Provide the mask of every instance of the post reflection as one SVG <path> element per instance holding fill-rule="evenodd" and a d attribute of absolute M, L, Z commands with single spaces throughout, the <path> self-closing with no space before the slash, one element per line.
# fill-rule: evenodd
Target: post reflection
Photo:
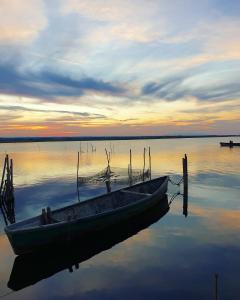
<path fill-rule="evenodd" d="M 35 253 L 23 255 L 16 257 L 13 266 L 8 285 L 9 288 L 16 291 L 32 285 L 45 278 L 47 278 L 67 268 L 71 273 L 75 269 L 79 269 L 79 264 L 87 260 L 101 252 L 111 248 L 115 245 L 127 239 L 156 222 L 166 214 L 169 210 L 168 198 L 166 194 L 161 202 L 144 213 L 137 216 L 127 221 L 123 222 L 104 230 L 92 234 L 92 235 L 78 241 L 62 248 L 53 248 L 43 253 Z"/>
<path fill-rule="evenodd" d="M 183 214 L 186 218 L 188 215 L 188 186 L 186 185 L 184 185 L 183 192 Z"/>

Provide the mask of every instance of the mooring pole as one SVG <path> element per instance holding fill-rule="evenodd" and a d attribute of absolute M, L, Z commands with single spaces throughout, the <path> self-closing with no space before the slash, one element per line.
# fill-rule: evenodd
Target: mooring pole
<path fill-rule="evenodd" d="M 186 153 L 183 159 L 182 158 L 183 170 L 183 183 L 184 187 L 183 196 L 183 214 L 184 214 L 186 218 L 188 214 L 188 161 Z"/>
<path fill-rule="evenodd" d="M 5 201 L 7 209 L 8 215 L 11 210 L 12 195 L 11 186 L 11 177 L 10 172 L 11 174 L 10 168 L 9 157 L 10 156 L 6 155 L 7 161 L 7 167 L 6 165 L 7 170 L 6 183 L 6 196 Z"/>
<path fill-rule="evenodd" d="M 78 185 L 78 181 L 79 169 L 79 153 L 78 151 L 77 164 L 77 183 Z"/>
<path fill-rule="evenodd" d="M 7 219 L 11 224 L 15 222 L 14 203 L 14 198 L 13 177 L 13 163 L 12 158 L 9 162 L 9 157 L 10 156 L 6 155 L 4 163 L 3 172 L 1 181 L 0 192 L 0 207 L 3 214 L 4 220 L 6 225 Z"/>
<path fill-rule="evenodd" d="M 131 187 L 132 184 L 132 152 L 130 148 L 130 156 L 129 171 L 130 185 Z"/>
<path fill-rule="evenodd" d="M 149 146 L 149 175 L 151 181 L 151 151 Z"/>
<path fill-rule="evenodd" d="M 0 189 L 0 193 L 2 193 L 2 191 L 4 183 L 5 174 L 7 163 L 7 156 L 6 156 L 4 161 L 4 165 L 2 175 L 1 184 Z"/>
<path fill-rule="evenodd" d="M 7 167 L 6 165 L 7 171 L 7 179 L 6 184 L 7 182 L 6 186 L 7 188 L 7 192 L 9 195 L 10 181 L 10 166 L 9 159 L 8 155 L 6 155 L 7 163 Z"/>
<path fill-rule="evenodd" d="M 183 168 L 183 178 L 184 188 L 184 192 L 186 191 L 187 193 L 188 189 L 188 161 L 186 153 L 183 159 L 182 158 Z"/>
<path fill-rule="evenodd" d="M 14 160 L 10 159 L 10 177 L 11 187 L 13 190 L 13 161 Z"/>
<path fill-rule="evenodd" d="M 143 157 L 144 155 L 143 159 L 144 157 L 143 171 L 143 182 L 145 179 L 145 159 L 146 153 L 146 149 L 144 146 L 144 153 Z"/>
<path fill-rule="evenodd" d="M 107 192 L 110 193 L 111 191 L 111 185 L 110 180 L 106 180 L 105 182 L 106 184 Z"/>
<path fill-rule="evenodd" d="M 183 198 L 183 214 L 186 218 L 188 215 L 188 192 L 186 188 L 184 189 Z"/>
<path fill-rule="evenodd" d="M 108 163 L 106 172 L 105 173 L 106 182 L 105 180 L 107 191 L 109 194 L 111 191 L 111 185 L 110 180 L 111 176 L 110 161 L 111 157 L 110 155 L 110 151 L 109 153 L 105 147 L 105 150 L 107 159 L 107 163 Z"/>
<path fill-rule="evenodd" d="M 15 202 L 14 195 L 13 178 L 13 161 L 14 160 L 10 159 L 10 176 L 9 174 L 10 178 L 10 198 L 11 196 L 10 203 L 10 215 L 11 223 L 15 223 L 15 215 L 14 210 Z"/>
<path fill-rule="evenodd" d="M 106 158 L 107 156 L 108 169 L 110 165 L 110 154 L 105 147 Z"/>
<path fill-rule="evenodd" d="M 5 179 L 4 181 L 5 177 L 5 174 L 7 162 L 7 157 L 5 157 L 3 170 L 1 182 L 0 191 L 0 209 L 2 213 L 5 225 L 7 226 L 8 224 L 7 218 L 5 214 L 4 207 L 4 193 L 5 195 L 4 191 L 5 185 L 4 187 Z"/>
<path fill-rule="evenodd" d="M 110 152 L 107 152 L 107 157 L 108 163 L 107 172 L 106 176 L 107 174 L 106 186 L 108 194 L 109 193 L 111 192 L 111 184 L 110 179 L 111 175 L 110 164 L 111 155 Z"/>
<path fill-rule="evenodd" d="M 77 168 L 77 190 L 78 200 L 80 203 L 80 199 L 79 186 L 79 170 L 80 156 L 80 152 L 78 152 Z"/>

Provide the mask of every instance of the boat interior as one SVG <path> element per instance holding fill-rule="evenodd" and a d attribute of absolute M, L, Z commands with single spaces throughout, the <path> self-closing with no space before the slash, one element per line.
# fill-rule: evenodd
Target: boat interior
<path fill-rule="evenodd" d="M 148 181 L 147 182 L 130 187 L 114 192 L 95 198 L 91 200 L 87 201 L 71 206 L 58 210 L 52 213 L 53 220 L 60 221 L 70 221 L 76 219 L 98 214 L 113 210 L 136 202 L 148 196 L 150 196 L 158 189 L 165 178 L 159 178 L 158 180 Z"/>
<path fill-rule="evenodd" d="M 43 220 L 42 215 L 37 217 L 20 222 L 21 224 L 21 228 L 36 227 L 34 226 L 45 225 L 52 223 L 67 222 L 76 220 L 80 218 L 88 217 L 103 213 L 119 208 L 126 206 L 141 200 L 146 197 L 152 195 L 161 185 L 166 178 L 167 177 L 161 177 L 154 180 L 142 183 L 129 187 L 116 191 L 88 200 L 52 211 L 47 224 Z M 11 226 L 13 230 L 16 225 L 19 229 L 20 224 L 17 223 L 12 225 Z"/>

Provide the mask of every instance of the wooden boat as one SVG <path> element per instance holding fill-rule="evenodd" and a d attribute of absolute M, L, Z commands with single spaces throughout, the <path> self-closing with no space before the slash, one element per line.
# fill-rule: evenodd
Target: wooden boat
<path fill-rule="evenodd" d="M 16 255 L 39 250 L 48 247 L 52 245 L 56 245 L 72 241 L 78 237 L 85 236 L 93 231 L 100 230 L 127 219 L 144 211 L 159 202 L 166 192 L 169 178 L 165 176 L 141 183 L 97 197 L 75 204 L 52 211 L 50 224 L 44 224 L 43 219 L 41 215 L 10 225 L 5 228 L 6 233 Z"/>
<path fill-rule="evenodd" d="M 220 146 L 225 147 L 229 147 L 240 146 L 240 143 L 236 143 L 232 141 L 228 141 L 230 142 L 220 142 Z"/>
<path fill-rule="evenodd" d="M 63 247 L 56 247 L 48 248 L 48 251 L 34 252 L 21 255 L 16 257 L 13 266 L 8 283 L 9 288 L 15 291 L 19 290 L 52 276 L 61 271 L 66 270 L 72 272 L 82 266 L 78 265 L 98 254 L 111 248 L 115 245 L 122 242 L 161 219 L 169 210 L 168 196 L 166 194 L 158 203 L 142 213 L 135 216 L 129 219 L 97 232 L 93 232 L 92 234 L 68 244 Z"/>

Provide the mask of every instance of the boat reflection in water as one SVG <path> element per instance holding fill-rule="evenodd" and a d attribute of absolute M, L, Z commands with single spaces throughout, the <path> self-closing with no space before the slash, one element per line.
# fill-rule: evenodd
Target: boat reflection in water
<path fill-rule="evenodd" d="M 109 228 L 96 233 L 86 238 L 77 241 L 77 242 L 64 246 L 64 248 L 52 248 L 44 252 L 27 254 L 16 257 L 14 263 L 8 284 L 9 288 L 16 291 L 36 283 L 41 280 L 49 277 L 65 269 L 69 269 L 70 273 L 73 269 L 73 267 L 78 268 L 79 264 L 125 240 L 156 222 L 168 212 L 169 208 L 167 195 L 164 195 L 164 198 L 155 206 L 141 214 L 127 221 L 118 224 Z"/>

